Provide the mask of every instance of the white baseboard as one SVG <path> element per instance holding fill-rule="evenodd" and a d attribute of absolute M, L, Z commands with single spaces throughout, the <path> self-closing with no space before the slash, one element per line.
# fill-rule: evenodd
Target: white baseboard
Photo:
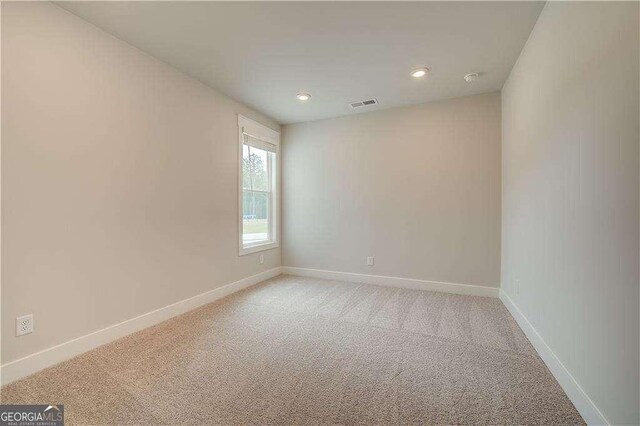
<path fill-rule="evenodd" d="M 555 354 L 509 296 L 502 289 L 500 292 L 500 298 L 514 318 L 560 385 L 585 421 L 589 425 L 609 425 L 608 421 Z"/>
<path fill-rule="evenodd" d="M 281 274 L 281 267 L 277 267 L 189 298 L 94 332 L 5 364 L 0 367 L 0 383 L 4 385 L 25 377 L 45 368 L 49 367 L 125 336 L 154 325 L 224 297 L 265 280 Z"/>
<path fill-rule="evenodd" d="M 491 297 L 498 297 L 499 293 L 499 288 L 466 284 L 450 283 L 404 278 L 341 272 L 313 269 L 283 266 L 281 271 L 286 274 L 342 281 L 361 283 L 392 287 L 443 292 L 456 294 L 480 296 Z"/>

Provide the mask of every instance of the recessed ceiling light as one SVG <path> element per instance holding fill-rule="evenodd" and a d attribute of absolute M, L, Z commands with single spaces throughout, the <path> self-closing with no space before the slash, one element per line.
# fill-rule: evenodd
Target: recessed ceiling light
<path fill-rule="evenodd" d="M 311 95 L 307 93 L 298 93 L 296 96 L 298 100 L 302 101 L 306 101 L 310 99 L 311 97 Z"/>
<path fill-rule="evenodd" d="M 469 83 L 474 81 L 475 80 L 479 77 L 479 73 L 470 73 L 464 76 L 464 80 Z"/>
<path fill-rule="evenodd" d="M 415 69 L 411 72 L 411 76 L 415 78 L 420 78 L 426 76 L 429 71 L 430 71 L 429 68 L 424 67 L 422 68 Z"/>

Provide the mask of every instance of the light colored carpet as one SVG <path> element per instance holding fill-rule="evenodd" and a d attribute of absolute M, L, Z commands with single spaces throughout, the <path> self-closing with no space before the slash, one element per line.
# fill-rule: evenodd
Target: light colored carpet
<path fill-rule="evenodd" d="M 585 424 L 499 299 L 390 288 L 282 275 L 266 282 L 43 371 L 2 389 L 2 403 L 64 403 L 67 424 L 121 425 L 128 424 L 266 425 L 271 424 L 520 424 L 543 425 Z"/>

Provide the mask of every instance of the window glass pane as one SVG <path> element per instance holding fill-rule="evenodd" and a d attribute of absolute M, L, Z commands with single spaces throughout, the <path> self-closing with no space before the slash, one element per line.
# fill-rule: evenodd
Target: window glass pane
<path fill-rule="evenodd" d="M 270 240 L 269 231 L 269 222 L 268 218 L 270 209 L 269 202 L 269 193 L 244 189 L 243 192 L 243 244 L 245 245 Z"/>
<path fill-rule="evenodd" d="M 252 190 L 269 191 L 269 178 L 267 157 L 270 153 L 264 150 L 253 147 L 247 145 L 243 145 L 243 188 Z"/>

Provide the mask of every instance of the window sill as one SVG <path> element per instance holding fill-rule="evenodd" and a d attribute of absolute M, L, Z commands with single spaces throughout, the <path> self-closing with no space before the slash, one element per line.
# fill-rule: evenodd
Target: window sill
<path fill-rule="evenodd" d="M 249 254 L 267 250 L 279 247 L 279 242 L 265 242 L 265 243 L 247 246 L 241 246 L 239 252 L 239 256 L 241 256 Z"/>

